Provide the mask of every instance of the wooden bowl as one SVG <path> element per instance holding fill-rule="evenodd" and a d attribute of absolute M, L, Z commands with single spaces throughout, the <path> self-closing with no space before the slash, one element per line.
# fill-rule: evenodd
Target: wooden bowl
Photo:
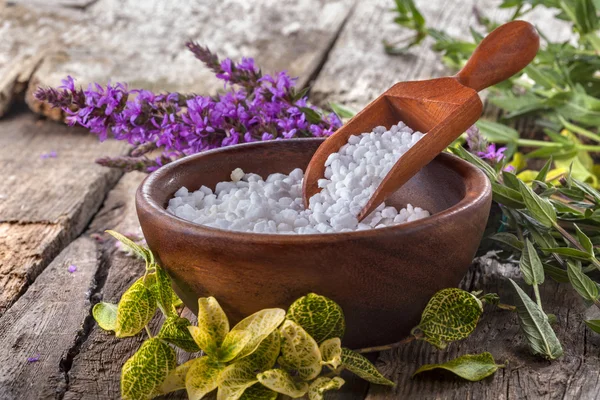
<path fill-rule="evenodd" d="M 286 308 L 296 299 L 310 292 L 327 296 L 342 305 L 348 325 L 343 343 L 350 347 L 381 345 L 401 340 L 419 322 L 421 312 L 431 296 L 440 289 L 457 286 L 469 267 L 485 229 L 491 202 L 491 186 L 485 175 L 467 162 L 448 154 L 441 154 L 392 196 L 388 203 L 396 206 L 417 205 L 433 213 L 432 217 L 391 227 L 347 233 L 300 235 L 257 234 L 228 231 L 198 225 L 173 216 L 165 210 L 168 201 L 181 186 L 195 191 L 202 185 L 214 188 L 217 182 L 228 180 L 232 170 L 238 167 L 265 177 L 272 172 L 288 173 L 298 167 L 305 168 L 323 139 L 292 139 L 246 144 L 215 150 L 187 157 L 167 165 L 148 176 L 137 191 L 136 202 L 138 215 L 147 243 L 172 278 L 175 290 L 190 309 L 196 311 L 198 297 L 215 296 L 233 323 L 260 309 L 274 307 Z"/>

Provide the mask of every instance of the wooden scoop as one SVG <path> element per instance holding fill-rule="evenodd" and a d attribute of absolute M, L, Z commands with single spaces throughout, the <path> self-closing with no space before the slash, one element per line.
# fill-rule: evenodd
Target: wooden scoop
<path fill-rule="evenodd" d="M 303 185 L 304 206 L 308 207 L 310 198 L 319 191 L 317 181 L 324 176 L 325 162 L 330 154 L 338 151 L 348 140 L 350 136 L 372 131 L 378 125 L 389 127 L 402 121 L 413 129 L 427 133 L 398 160 L 358 215 L 359 221 L 367 216 L 392 194 L 478 120 L 482 112 L 483 106 L 477 92 L 509 78 L 521 70 L 534 59 L 539 47 L 539 37 L 533 25 L 523 21 L 512 21 L 497 28 L 482 40 L 462 70 L 455 76 L 429 80 L 397 83 L 371 103 L 320 145 L 307 167 Z"/>

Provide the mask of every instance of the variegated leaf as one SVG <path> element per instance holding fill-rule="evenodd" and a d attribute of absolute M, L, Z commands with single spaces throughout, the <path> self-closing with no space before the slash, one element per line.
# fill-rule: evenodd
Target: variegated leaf
<path fill-rule="evenodd" d="M 177 366 L 174 370 L 170 371 L 165 379 L 157 388 L 155 392 L 156 395 L 161 395 L 169 393 L 174 391 L 186 389 L 185 382 L 186 376 L 195 359 L 192 359 L 183 364 Z"/>
<path fill-rule="evenodd" d="M 217 301 L 214 297 L 208 297 L 198 299 L 198 326 L 189 328 L 191 335 L 198 346 L 207 354 L 216 356 L 218 349 L 229 331 L 229 322 L 224 312 Z"/>
<path fill-rule="evenodd" d="M 185 318 L 182 318 L 176 315 L 172 315 L 167 318 L 163 324 L 158 334 L 158 337 L 188 352 L 198 352 L 200 349 L 192 337 L 188 328 L 191 324 L 189 320 Z"/>
<path fill-rule="evenodd" d="M 128 400 L 149 399 L 156 393 L 156 389 L 165 379 L 168 375 L 170 371 L 175 369 L 176 365 L 176 355 L 174 350 L 167 344 L 157 338 L 153 338 L 145 341 L 135 354 L 129 359 L 125 363 L 122 368 L 121 377 L 121 398 Z"/>
<path fill-rule="evenodd" d="M 324 391 L 338 390 L 342 387 L 345 382 L 342 378 L 338 377 L 329 378 L 327 377 L 319 377 L 313 381 L 309 387 L 308 392 L 308 396 L 309 400 L 324 400 Z"/>
<path fill-rule="evenodd" d="M 156 298 L 158 307 L 160 308 L 164 315 L 169 316 L 175 314 L 175 310 L 173 304 L 173 290 L 171 286 L 171 280 L 164 269 L 159 266 L 155 264 L 155 268 L 156 282 L 152 287 L 155 293 Z"/>
<path fill-rule="evenodd" d="M 342 348 L 342 362 L 341 366 L 363 379 L 376 384 L 394 386 L 393 382 L 385 378 L 367 358 L 358 353 L 346 348 Z"/>
<path fill-rule="evenodd" d="M 274 391 L 294 398 L 298 398 L 304 396 L 308 390 L 308 384 L 304 382 L 295 382 L 286 371 L 279 369 L 272 369 L 259 374 L 258 377 L 259 382 L 266 387 Z"/>
<path fill-rule="evenodd" d="M 122 296 L 119 302 L 117 310 L 117 316 L 115 334 L 118 338 L 133 336 L 140 332 L 148 323 L 152 318 L 156 311 L 156 300 L 154 294 L 146 285 L 143 277 L 135 282 Z"/>
<path fill-rule="evenodd" d="M 322 369 L 321 362 L 321 354 L 318 346 L 315 340 L 298 324 L 290 320 L 286 320 L 279 330 L 282 337 L 281 354 L 286 366 L 291 366 L 293 370 L 297 371 L 301 379 L 308 381 L 313 379 L 319 375 Z"/>
<path fill-rule="evenodd" d="M 343 312 L 339 305 L 326 297 L 312 293 L 298 299 L 289 307 L 286 318 L 293 321 L 302 326 L 315 341 L 319 344 L 328 339 L 336 337 L 342 338 L 345 331 L 345 320 Z"/>
<path fill-rule="evenodd" d="M 259 383 L 256 383 L 244 391 L 243 395 L 241 396 L 239 400 L 276 400 L 279 395 L 279 393 L 272 390 L 266 387 Z"/>
<path fill-rule="evenodd" d="M 104 302 L 100 302 L 93 306 L 92 314 L 97 323 L 103 330 L 112 331 L 116 330 L 117 312 L 118 305 L 110 303 Z"/>
<path fill-rule="evenodd" d="M 240 359 L 254 352 L 261 342 L 277 328 L 285 318 L 285 311 L 282 309 L 275 308 L 271 309 L 264 309 L 253 314 L 241 321 L 228 333 L 223 341 L 220 351 L 220 361 L 227 362 L 236 358 Z"/>
<path fill-rule="evenodd" d="M 341 340 L 338 338 L 331 338 L 323 342 L 319 347 L 322 357 L 323 364 L 328 365 L 333 369 L 338 368 L 341 363 L 342 348 L 341 347 Z"/>
<path fill-rule="evenodd" d="M 194 359 L 189 368 L 185 381 L 185 385 L 189 400 L 199 400 L 212 391 L 217 388 L 219 375 L 224 367 L 210 356 L 205 356 Z"/>
<path fill-rule="evenodd" d="M 127 237 L 115 231 L 111 230 L 105 231 L 112 236 L 120 242 L 129 250 L 135 255 L 145 261 L 147 267 L 154 263 L 154 257 L 152 253 L 147 247 L 141 246 L 137 244 Z"/>

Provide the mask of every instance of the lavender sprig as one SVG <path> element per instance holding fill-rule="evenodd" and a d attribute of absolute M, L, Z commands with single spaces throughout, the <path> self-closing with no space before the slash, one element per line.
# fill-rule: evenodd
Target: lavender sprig
<path fill-rule="evenodd" d="M 214 96 L 185 95 L 177 93 L 156 94 L 146 90 L 129 90 L 126 84 L 89 85 L 86 91 L 76 87 L 73 78 L 67 77 L 59 88 L 38 88 L 35 97 L 63 110 L 67 114 L 66 121 L 69 125 L 81 125 L 97 135 L 101 141 L 111 136 L 119 140 L 125 140 L 135 146 L 130 157 L 106 158 L 98 160 L 100 164 L 130 170 L 151 170 L 183 156 L 214 148 L 247 142 L 298 137 L 315 137 L 328 136 L 341 126 L 341 122 L 335 113 L 325 114 L 317 108 L 309 104 L 305 96 L 297 93 L 294 79 L 284 72 L 273 75 L 263 75 L 250 58 L 243 58 L 241 62 L 235 63 L 228 59 L 221 61 L 206 48 L 190 42 L 186 46 L 230 88 L 227 92 Z M 152 160 L 144 155 L 155 149 L 160 149 L 160 155 Z"/>

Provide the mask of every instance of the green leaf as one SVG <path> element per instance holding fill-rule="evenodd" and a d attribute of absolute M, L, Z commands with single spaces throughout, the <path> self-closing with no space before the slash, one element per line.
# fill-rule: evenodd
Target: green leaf
<path fill-rule="evenodd" d="M 115 304 L 104 302 L 100 302 L 95 304 L 92 311 L 92 314 L 97 323 L 103 330 L 112 331 L 116 330 L 117 322 L 117 305 Z"/>
<path fill-rule="evenodd" d="M 525 283 L 529 285 L 538 285 L 544 283 L 544 271 L 542 263 L 533 244 L 526 238 L 526 243 L 521 256 L 519 266 L 524 279 Z"/>
<path fill-rule="evenodd" d="M 466 150 L 461 146 L 457 147 L 450 147 L 448 148 L 452 153 L 469 162 L 477 167 L 483 171 L 491 182 L 496 182 L 496 172 L 491 166 L 481 159 Z"/>
<path fill-rule="evenodd" d="M 240 400 L 276 400 L 279 395 L 280 394 L 267 388 L 261 384 L 257 383 L 245 390 L 243 394 L 240 398 Z"/>
<path fill-rule="evenodd" d="M 343 118 L 352 118 L 355 114 L 356 116 L 356 111 L 353 110 L 342 105 L 338 103 L 331 102 L 329 104 L 333 112 L 337 114 L 338 117 Z"/>
<path fill-rule="evenodd" d="M 365 357 L 358 353 L 346 348 L 342 348 L 342 362 L 341 367 L 348 370 L 363 379 L 375 384 L 392 386 L 395 384 L 383 376 L 371 362 Z"/>
<path fill-rule="evenodd" d="M 308 391 L 308 384 L 304 382 L 295 382 L 286 371 L 279 369 L 271 369 L 259 374 L 257 376 L 260 383 L 266 387 L 274 391 L 295 398 L 303 397 Z"/>
<path fill-rule="evenodd" d="M 491 142 L 502 143 L 507 143 L 518 140 L 520 134 L 516 130 L 505 125 L 500 123 L 487 120 L 479 120 L 476 124 L 479 129 L 484 136 Z"/>
<path fill-rule="evenodd" d="M 226 335 L 221 347 L 219 357 L 222 362 L 227 362 L 237 358 L 242 358 L 254 352 L 261 342 L 275 330 L 283 321 L 285 317 L 285 312 L 283 309 L 273 308 L 259 311 L 241 321 Z"/>
<path fill-rule="evenodd" d="M 584 273 L 582 271 L 580 266 L 571 262 L 567 262 L 567 271 L 569 280 L 576 291 L 586 300 L 593 302 L 599 299 L 599 292 L 598 287 L 595 282 Z"/>
<path fill-rule="evenodd" d="M 535 355 L 539 355 L 547 359 L 552 360 L 558 358 L 564 353 L 560 343 L 550 325 L 547 316 L 529 296 L 511 279 L 509 279 L 513 286 L 518 296 L 517 312 L 521 328 L 527 340 L 531 352 Z"/>
<path fill-rule="evenodd" d="M 317 343 L 321 343 L 326 340 L 334 337 L 343 338 L 345 330 L 345 320 L 343 312 L 339 305 L 326 297 L 318 295 L 314 293 L 311 293 L 298 299 L 290 306 L 287 312 L 286 318 L 299 324 Z"/>
<path fill-rule="evenodd" d="M 554 208 L 548 200 L 540 197 L 528 186 L 522 182 L 520 182 L 521 188 L 521 193 L 523 197 L 523 200 L 527 208 L 534 218 L 542 225 L 549 228 L 556 222 L 557 218 Z"/>
<path fill-rule="evenodd" d="M 157 301 L 157 304 L 165 316 L 169 316 L 175 314 L 173 304 L 173 290 L 171 286 L 171 280 L 164 269 L 159 266 L 155 264 L 156 283 L 153 287 Z"/>
<path fill-rule="evenodd" d="M 545 263 L 543 264 L 545 273 L 549 276 L 556 281 L 560 283 L 565 283 L 569 282 L 567 271 L 558 267 Z"/>
<path fill-rule="evenodd" d="M 279 332 L 276 330 L 264 339 L 255 352 L 248 356 L 230 365 L 221 372 L 218 381 L 218 391 L 217 400 L 235 400 L 240 398 L 248 388 L 258 382 L 257 373 L 270 369 L 273 367 L 280 352 L 280 345 L 281 341 Z"/>
<path fill-rule="evenodd" d="M 594 252 L 593 245 L 589 237 L 576 225 L 575 226 L 578 240 L 581 246 L 592 256 L 594 256 Z"/>
<path fill-rule="evenodd" d="M 156 388 L 155 393 L 157 395 L 161 395 L 180 390 L 186 389 L 185 382 L 186 376 L 195 359 L 192 359 L 170 371 L 163 382 Z"/>
<path fill-rule="evenodd" d="M 577 259 L 588 260 L 591 258 L 590 254 L 580 250 L 571 248 L 563 247 L 558 247 L 554 248 L 543 248 L 540 250 L 547 252 L 565 256 Z"/>
<path fill-rule="evenodd" d="M 525 204 L 521 193 L 515 190 L 497 183 L 492 182 L 492 194 L 493 200 L 497 203 L 518 209 L 524 208 Z"/>
<path fill-rule="evenodd" d="M 323 362 L 324 365 L 329 365 L 333 369 L 338 368 L 341 363 L 342 348 L 341 347 L 341 340 L 338 338 L 332 338 L 323 342 L 319 347 Z"/>
<path fill-rule="evenodd" d="M 128 249 L 134 254 L 138 257 L 142 259 L 146 262 L 147 267 L 154 263 L 154 258 L 152 252 L 148 249 L 144 247 L 137 244 L 130 239 L 123 235 L 115 231 L 111 230 L 105 231 L 112 236 L 124 245 Z"/>
<path fill-rule="evenodd" d="M 418 329 L 422 332 L 426 341 L 438 348 L 445 348 L 448 342 L 464 339 L 469 336 L 475 328 L 483 310 L 480 300 L 470 293 L 460 289 L 454 288 L 447 288 L 438 292 L 431 298 L 422 314 L 421 321 L 418 326 L 413 329 L 413 335 Z"/>
<path fill-rule="evenodd" d="M 318 376 L 321 371 L 321 354 L 317 342 L 298 324 L 290 320 L 286 320 L 280 328 L 280 332 L 282 337 L 281 356 L 286 365 L 291 367 L 298 372 L 300 378 L 306 381 L 311 380 Z"/>
<path fill-rule="evenodd" d="M 127 400 L 148 399 L 154 394 L 156 389 L 165 379 L 168 375 L 170 371 L 175 369 L 176 365 L 176 355 L 174 350 L 167 344 L 156 338 L 152 338 L 145 341 L 135 354 L 125 362 L 122 368 L 121 375 L 121 397 Z"/>
<path fill-rule="evenodd" d="M 191 324 L 188 319 L 173 315 L 174 316 L 167 317 L 158 334 L 158 337 L 188 352 L 197 352 L 201 350 L 192 337 L 188 328 Z"/>
<path fill-rule="evenodd" d="M 430 364 L 424 365 L 419 368 L 413 373 L 413 377 L 417 374 L 421 373 L 425 371 L 430 371 L 436 369 L 444 369 L 453 373 L 464 379 L 475 382 L 483 379 L 495 373 L 497 369 L 505 366 L 496 364 L 492 354 L 485 352 L 484 353 L 472 355 L 473 354 L 467 354 L 441 364 Z"/>
<path fill-rule="evenodd" d="M 192 337 L 200 349 L 209 355 L 216 355 L 218 349 L 229 331 L 229 322 L 226 315 L 220 306 L 217 300 L 213 297 L 199 298 L 198 303 L 198 327 L 190 326 L 189 330 Z"/>
<path fill-rule="evenodd" d="M 505 244 L 516 250 L 520 252 L 523 250 L 524 246 L 523 242 L 522 242 L 513 234 L 506 232 L 499 232 L 489 237 L 489 239 Z"/>
<path fill-rule="evenodd" d="M 210 356 L 204 356 L 199 358 L 194 359 L 186 376 L 185 384 L 189 400 L 198 400 L 202 398 L 207 394 L 217 388 L 219 374 L 220 374 L 223 368 L 221 364 L 220 364 Z"/>
<path fill-rule="evenodd" d="M 320 124 L 322 121 L 322 117 L 318 112 L 313 109 L 309 107 L 299 107 L 300 111 L 302 111 L 306 117 L 307 121 L 313 124 Z"/>
<path fill-rule="evenodd" d="M 120 338 L 136 335 L 147 325 L 154 315 L 156 311 L 156 300 L 153 292 L 148 288 L 144 282 L 143 276 L 135 282 L 122 296 L 119 302 L 117 310 L 117 317 L 115 335 Z"/>
<path fill-rule="evenodd" d="M 536 180 L 544 182 L 546 181 L 547 174 L 551 167 L 553 162 L 553 159 L 551 155 L 550 157 L 542 168 L 537 175 L 535 179 Z"/>
<path fill-rule="evenodd" d="M 319 377 L 312 382 L 309 387 L 308 392 L 308 396 L 309 400 L 324 400 L 324 391 L 338 390 L 342 387 L 345 382 L 342 378 L 338 377 L 329 378 L 327 377 Z"/>
<path fill-rule="evenodd" d="M 597 333 L 600 333 L 600 320 L 585 320 L 586 325 L 592 330 Z"/>
<path fill-rule="evenodd" d="M 507 171 L 502 171 L 502 175 L 504 184 L 511 189 L 512 189 L 518 192 L 520 191 L 520 187 L 519 180 L 515 174 Z M 520 196 L 520 192 L 518 197 L 523 198 Z"/>

